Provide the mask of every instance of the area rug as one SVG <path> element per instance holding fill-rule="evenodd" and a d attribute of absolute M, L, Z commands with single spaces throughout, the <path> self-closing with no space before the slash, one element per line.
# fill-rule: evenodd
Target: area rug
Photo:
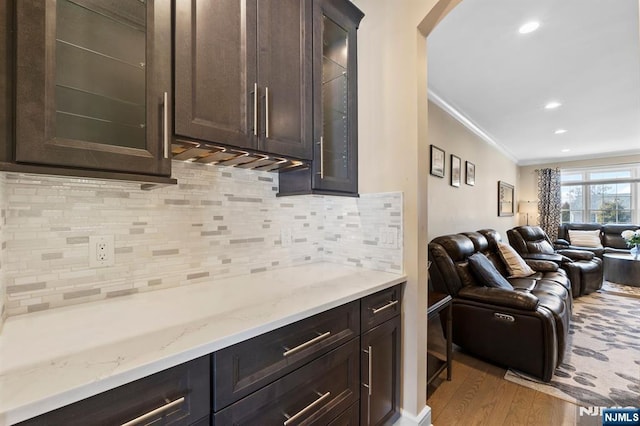
<path fill-rule="evenodd" d="M 633 297 L 640 298 L 640 287 L 619 284 L 607 281 L 604 281 L 602 287 L 599 291 L 614 294 Z"/>
<path fill-rule="evenodd" d="M 564 362 L 556 369 L 550 383 L 545 383 L 517 371 L 508 370 L 505 379 L 581 406 L 614 407 L 638 407 L 640 403 L 640 299 L 602 291 L 578 298 L 574 302 L 572 321 Z"/>

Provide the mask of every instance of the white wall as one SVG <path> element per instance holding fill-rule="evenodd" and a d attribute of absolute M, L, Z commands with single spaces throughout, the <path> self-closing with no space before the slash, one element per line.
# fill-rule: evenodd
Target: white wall
<path fill-rule="evenodd" d="M 517 165 L 497 149 L 470 131 L 437 105 L 429 102 L 429 118 L 428 141 L 445 151 L 445 178 L 440 178 L 429 174 L 428 209 L 428 237 L 429 241 L 437 236 L 487 228 L 496 229 L 506 241 L 506 230 L 517 225 L 517 215 L 509 217 L 498 217 L 497 212 L 498 195 L 497 190 L 498 181 L 504 181 L 515 186 L 517 200 L 519 189 L 517 183 Z M 462 174 L 460 187 L 450 186 L 451 167 L 450 158 L 451 153 L 462 159 Z M 476 168 L 475 186 L 466 185 L 464 172 L 465 160 L 474 163 Z"/>
<path fill-rule="evenodd" d="M 402 191 L 404 196 L 404 270 L 408 277 L 403 303 L 402 409 L 404 417 L 430 422 L 429 409 L 426 405 L 426 326 L 425 315 L 427 307 L 427 192 L 428 188 L 427 77 L 426 35 L 458 0 L 405 0 L 401 2 L 385 0 L 353 0 L 365 14 L 358 33 L 359 171 L 360 192 Z"/>

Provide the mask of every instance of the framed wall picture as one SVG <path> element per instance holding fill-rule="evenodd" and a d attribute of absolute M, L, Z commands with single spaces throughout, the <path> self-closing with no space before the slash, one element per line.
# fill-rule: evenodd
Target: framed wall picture
<path fill-rule="evenodd" d="M 472 186 L 475 185 L 475 164 L 468 161 L 465 161 L 466 170 L 465 183 Z"/>
<path fill-rule="evenodd" d="M 498 216 L 514 216 L 514 186 L 502 181 L 498 181 Z"/>
<path fill-rule="evenodd" d="M 439 148 L 434 145 L 430 145 L 431 160 L 430 167 L 430 174 L 439 177 L 443 178 L 445 174 L 445 151 Z"/>
<path fill-rule="evenodd" d="M 451 186 L 460 187 L 461 177 L 461 158 L 456 156 L 452 154 L 450 156 L 450 168 L 451 166 L 450 182 Z"/>

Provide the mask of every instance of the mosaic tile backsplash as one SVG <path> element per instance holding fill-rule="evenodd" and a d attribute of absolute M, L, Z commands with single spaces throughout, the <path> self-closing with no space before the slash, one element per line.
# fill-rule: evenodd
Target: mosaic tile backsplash
<path fill-rule="evenodd" d="M 180 184 L 144 192 L 135 183 L 26 175 L 9 173 L 0 177 L 0 302 L 5 315 L 10 316 L 141 292 L 202 282 L 214 282 L 223 278 L 323 260 L 398 273 L 402 272 L 402 197 L 400 193 L 364 194 L 360 198 L 317 196 L 276 197 L 279 175 L 242 169 L 173 162 L 173 175 Z M 115 265 L 111 267 L 89 268 L 89 236 L 113 235 L 115 243 Z M 380 229 L 392 229 L 397 239 L 390 245 L 386 234 L 382 245 Z M 282 230 L 292 238 L 281 241 Z"/>

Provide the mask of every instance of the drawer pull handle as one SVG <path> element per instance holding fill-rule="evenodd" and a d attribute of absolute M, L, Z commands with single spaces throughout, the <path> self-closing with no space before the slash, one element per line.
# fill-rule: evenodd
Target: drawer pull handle
<path fill-rule="evenodd" d="M 292 422 L 296 421 L 296 420 L 310 411 L 330 397 L 331 392 L 327 392 L 323 394 L 316 392 L 320 397 L 301 410 L 297 413 L 290 417 L 286 413 L 287 420 L 284 421 L 283 425 L 288 426 Z"/>
<path fill-rule="evenodd" d="M 330 336 L 332 332 L 328 331 L 314 338 L 295 347 L 291 349 L 284 347 L 286 351 L 282 353 L 284 357 L 291 355 L 316 343 Z"/>
<path fill-rule="evenodd" d="M 390 308 L 394 306 L 398 303 L 398 300 L 394 300 L 381 307 L 377 308 L 371 308 L 374 315 L 380 312 Z"/>
<path fill-rule="evenodd" d="M 132 426 L 140 424 L 146 420 L 158 414 L 168 410 L 179 405 L 183 403 L 186 398 L 183 396 L 162 406 L 157 408 L 142 415 L 132 420 L 122 424 L 121 426 Z"/>

